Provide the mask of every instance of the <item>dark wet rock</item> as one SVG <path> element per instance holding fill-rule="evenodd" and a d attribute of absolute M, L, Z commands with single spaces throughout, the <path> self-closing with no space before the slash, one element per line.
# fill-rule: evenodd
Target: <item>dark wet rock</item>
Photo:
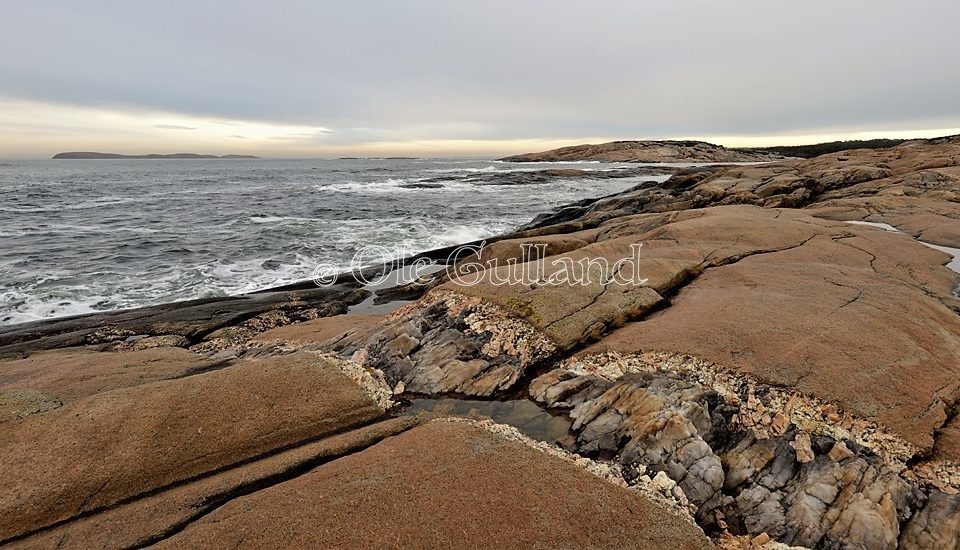
<path fill-rule="evenodd" d="M 440 183 L 436 183 L 422 182 L 420 183 L 408 183 L 399 185 L 398 187 L 408 189 L 435 189 L 445 187 Z"/>
<path fill-rule="evenodd" d="M 132 336 L 179 336 L 187 339 L 191 344 L 199 342 L 221 329 L 220 337 L 226 340 L 248 339 L 258 332 L 286 324 L 345 312 L 348 305 L 362 300 L 366 295 L 365 291 L 346 285 L 324 288 L 310 289 L 257 293 L 233 297 L 202 299 L 107 313 L 86 315 L 0 327 L 0 357 L 8 357 L 31 353 L 35 351 L 73 346 L 123 341 Z"/>
<path fill-rule="evenodd" d="M 518 171 L 500 171 L 459 175 L 448 175 L 430 178 L 412 185 L 434 184 L 438 185 L 446 182 L 455 181 L 477 185 L 529 185 L 549 183 L 559 180 L 567 179 L 590 180 L 602 180 L 665 175 L 673 174 L 678 169 L 671 167 L 643 167 L 641 168 L 613 168 L 597 170 L 592 169 L 555 168 L 540 170 Z"/>

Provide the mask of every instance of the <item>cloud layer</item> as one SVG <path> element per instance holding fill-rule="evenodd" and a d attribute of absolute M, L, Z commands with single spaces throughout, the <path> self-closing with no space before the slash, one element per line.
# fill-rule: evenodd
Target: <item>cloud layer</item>
<path fill-rule="evenodd" d="M 960 4 L 945 0 L 780 3 L 761 0 L 722 2 L 703 0 L 651 3 L 596 0 L 591 3 L 543 0 L 467 2 L 395 0 L 356 2 L 121 2 L 52 0 L 43 2 L 5 2 L 0 9 L 0 96 L 7 105 L 52 105 L 89 119 L 79 126 L 108 129 L 75 146 L 106 141 L 124 131 L 88 118 L 95 112 L 140 118 L 150 112 L 150 123 L 124 129 L 137 135 L 140 148 L 208 134 L 206 125 L 228 128 L 212 147 L 223 148 L 238 140 L 280 154 L 362 149 L 385 143 L 442 142 L 455 143 L 578 140 L 590 137 L 766 136 L 960 128 L 959 34 Z M 12 114 L 0 108 L 0 154 L 11 149 Z M 46 147 L 59 130 L 55 120 L 27 131 L 32 137 L 47 132 L 49 139 L 26 147 Z M 246 134 L 229 127 L 233 124 L 258 126 L 263 133 Z M 18 120 L 21 133 L 31 121 Z M 62 139 L 79 137 L 64 129 Z"/>

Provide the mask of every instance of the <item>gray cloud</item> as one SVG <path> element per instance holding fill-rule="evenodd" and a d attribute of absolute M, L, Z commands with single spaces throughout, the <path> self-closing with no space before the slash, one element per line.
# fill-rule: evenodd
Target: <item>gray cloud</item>
<path fill-rule="evenodd" d="M 953 0 L 772 2 L 768 0 L 667 2 L 504 0 L 468 3 L 439 0 L 385 0 L 361 2 L 165 2 L 162 9 L 136 2 L 51 0 L 46 2 L 6 2 L 0 22 L 0 94 L 4 96 L 83 105 L 156 109 L 198 115 L 333 128 L 328 144 L 376 140 L 553 138 L 588 136 L 652 136 L 799 133 L 831 129 L 938 128 L 960 126 L 960 72 L 955 69 L 960 53 L 960 5 Z"/>

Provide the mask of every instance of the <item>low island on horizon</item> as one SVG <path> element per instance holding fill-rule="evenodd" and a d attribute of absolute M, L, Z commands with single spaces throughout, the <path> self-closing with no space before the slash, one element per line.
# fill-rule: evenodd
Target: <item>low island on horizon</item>
<path fill-rule="evenodd" d="M 257 159 L 261 157 L 250 155 L 230 154 L 221 156 L 208 154 L 184 153 L 161 154 L 128 155 L 113 153 L 91 152 L 62 152 L 54 155 L 51 159 Z"/>

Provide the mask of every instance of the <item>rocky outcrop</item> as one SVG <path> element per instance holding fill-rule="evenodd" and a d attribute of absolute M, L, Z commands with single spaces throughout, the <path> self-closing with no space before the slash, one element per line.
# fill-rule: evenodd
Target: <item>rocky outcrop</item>
<path fill-rule="evenodd" d="M 0 332 L 0 465 L 13 475 L 0 476 L 0 541 L 23 547 L 293 545 L 322 540 L 329 545 L 455 546 L 470 545 L 708 547 L 704 531 L 722 548 L 782 548 L 784 544 L 828 548 L 957 548 L 960 529 L 960 279 L 946 247 L 960 248 L 960 138 L 946 138 L 761 165 L 686 169 L 662 183 L 647 182 L 621 194 L 567 206 L 510 235 L 496 237 L 482 250 L 415 284 L 377 292 L 380 299 L 415 300 L 386 315 L 362 316 L 345 311 L 368 295 L 354 283 L 321 290 L 298 285 L 234 299 L 195 302 L 13 327 Z M 576 454 L 485 421 L 428 421 L 416 412 L 497 417 Z M 847 221 L 891 223 L 898 233 Z M 450 249 L 421 255 L 441 261 Z"/>
<path fill-rule="evenodd" d="M 203 342 L 206 349 L 221 349 L 246 340 L 261 332 L 288 324 L 347 312 L 348 305 L 362 301 L 369 293 L 355 284 L 344 284 L 326 288 L 278 290 L 231 297 L 200 299 L 129 310 L 26 323 L 0 328 L 0 358 L 21 356 L 43 350 L 95 344 L 112 344 L 127 348 L 158 344 L 156 340 L 134 344 L 137 340 L 162 336 L 161 345 L 189 346 Z"/>
<path fill-rule="evenodd" d="M 609 456 L 620 463 L 625 473 L 636 472 L 635 478 L 666 474 L 696 508 L 697 521 L 709 531 L 738 530 L 753 536 L 766 535 L 783 543 L 808 547 L 874 548 L 927 547 L 933 541 L 956 543 L 955 535 L 960 524 L 960 498 L 953 489 L 949 495 L 916 480 L 903 461 L 910 447 L 880 428 L 857 419 L 841 417 L 836 409 L 797 393 L 778 395 L 781 391 L 727 375 L 695 359 L 658 354 L 639 356 L 592 356 L 541 376 L 530 385 L 532 397 L 553 407 L 569 407 L 578 451 L 589 456 Z"/>
<path fill-rule="evenodd" d="M 10 542 L 4 546 L 24 549 L 47 548 L 100 548 L 109 549 L 142 548 L 169 538 L 234 499 L 292 480 L 321 465 L 362 450 L 417 425 L 421 420 L 413 417 L 386 420 L 294 447 L 260 459 L 223 469 L 162 491 L 124 502 L 96 513 L 78 516 L 74 519 Z"/>
<path fill-rule="evenodd" d="M 727 163 L 734 162 L 763 162 L 784 158 L 779 155 L 761 151 L 728 148 L 704 142 L 692 141 L 648 140 L 650 141 L 617 141 L 595 145 L 591 144 L 566 147 L 535 153 L 530 153 L 506 157 L 500 160 L 507 162 L 558 162 L 581 161 L 658 163 L 665 162 Z"/>
<path fill-rule="evenodd" d="M 621 168 L 597 170 L 589 170 L 569 168 L 560 168 L 524 171 L 498 171 L 474 173 L 470 173 L 462 175 L 448 174 L 443 176 L 427 179 L 411 185 L 419 186 L 435 184 L 439 185 L 443 183 L 453 181 L 481 185 L 527 185 L 549 183 L 558 180 L 572 179 L 581 180 L 601 180 L 669 175 L 674 173 L 678 169 L 670 167 L 654 167 L 647 166 L 635 168 Z"/>
<path fill-rule="evenodd" d="M 382 371 L 392 386 L 401 385 L 407 391 L 429 394 L 451 392 L 473 395 L 488 396 L 499 390 L 509 389 L 532 366 L 552 356 L 556 348 L 550 340 L 538 334 L 532 327 L 509 312 L 481 300 L 439 290 L 410 307 L 402 308 L 371 329 L 349 332 L 326 347 L 368 368 Z"/>

